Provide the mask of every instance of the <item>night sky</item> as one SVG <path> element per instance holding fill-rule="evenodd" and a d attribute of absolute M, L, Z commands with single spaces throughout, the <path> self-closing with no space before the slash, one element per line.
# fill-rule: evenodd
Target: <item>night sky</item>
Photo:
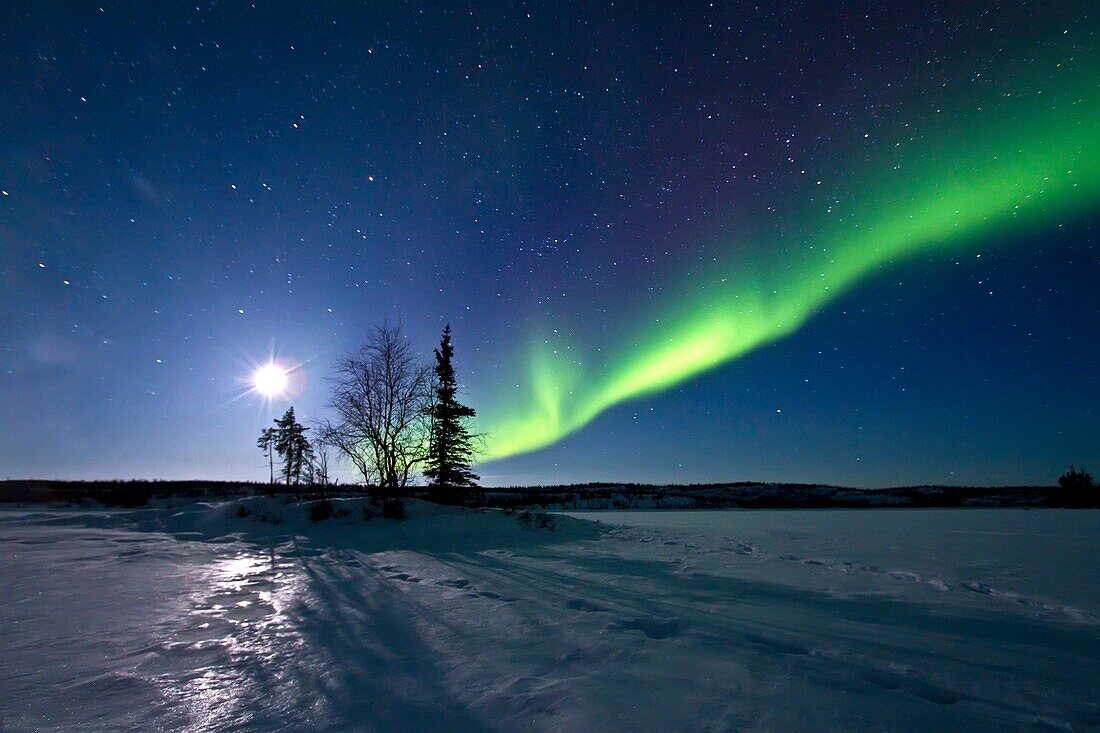
<path fill-rule="evenodd" d="M 456 368 L 492 460 L 478 466 L 486 484 L 592 481 L 798 481 L 855 485 L 1052 483 L 1070 462 L 1100 471 L 1100 23 L 1091 3 L 531 3 L 15 2 L 0 6 L 0 315 L 0 477 L 267 479 L 255 436 L 291 403 L 303 418 L 325 417 L 326 377 L 337 357 L 362 342 L 373 322 L 400 322 L 426 358 L 447 321 L 454 329 Z M 297 370 L 296 396 L 270 401 L 249 390 L 251 371 L 272 358 Z"/>

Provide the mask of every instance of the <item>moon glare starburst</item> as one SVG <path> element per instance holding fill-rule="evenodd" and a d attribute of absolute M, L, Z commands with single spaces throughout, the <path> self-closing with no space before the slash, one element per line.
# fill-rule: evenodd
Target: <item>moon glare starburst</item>
<path fill-rule="evenodd" d="M 268 398 L 276 398 L 286 394 L 290 384 L 289 374 L 287 370 L 276 363 L 272 362 L 261 366 L 254 371 L 252 377 L 252 390 Z"/>

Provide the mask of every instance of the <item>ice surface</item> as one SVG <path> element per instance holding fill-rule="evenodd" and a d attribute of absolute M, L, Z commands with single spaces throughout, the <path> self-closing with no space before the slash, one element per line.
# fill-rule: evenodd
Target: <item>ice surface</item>
<path fill-rule="evenodd" d="M 482 730 L 763 731 L 1100 730 L 1100 579 L 1095 554 L 1100 512 L 1089 510 L 954 510 L 623 512 L 557 516 L 553 532 L 502 513 L 413 505 L 410 520 L 363 520 L 364 502 L 337 502 L 348 514 L 314 524 L 303 507 L 259 500 L 120 511 L 0 509 L 0 730 Z"/>

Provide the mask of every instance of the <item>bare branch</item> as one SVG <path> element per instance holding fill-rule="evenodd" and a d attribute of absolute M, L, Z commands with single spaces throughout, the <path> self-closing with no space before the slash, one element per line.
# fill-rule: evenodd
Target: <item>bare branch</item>
<path fill-rule="evenodd" d="M 335 419 L 326 422 L 322 431 L 327 441 L 354 466 L 368 484 L 376 484 L 385 489 L 400 489 L 405 487 L 426 455 L 428 435 L 426 404 L 431 392 L 431 370 L 417 359 L 400 326 L 383 324 L 376 327 L 364 345 L 337 361 L 332 379 L 333 393 L 329 406 L 335 414 Z"/>

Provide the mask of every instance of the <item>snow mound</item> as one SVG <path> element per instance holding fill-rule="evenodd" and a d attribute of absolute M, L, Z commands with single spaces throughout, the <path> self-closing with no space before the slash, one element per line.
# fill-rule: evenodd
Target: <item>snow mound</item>
<path fill-rule="evenodd" d="M 48 513 L 44 521 L 101 526 L 115 526 L 168 534 L 177 538 L 210 541 L 243 541 L 266 546 L 291 542 L 301 551 L 338 549 L 371 552 L 406 550 L 435 553 L 479 551 L 492 548 L 522 546 L 594 538 L 604 529 L 596 522 L 570 517 L 540 513 L 444 506 L 414 499 L 380 500 L 363 497 L 302 500 L 292 497 L 255 497 L 219 502 L 196 502 L 123 512 L 90 512 L 66 517 Z"/>

